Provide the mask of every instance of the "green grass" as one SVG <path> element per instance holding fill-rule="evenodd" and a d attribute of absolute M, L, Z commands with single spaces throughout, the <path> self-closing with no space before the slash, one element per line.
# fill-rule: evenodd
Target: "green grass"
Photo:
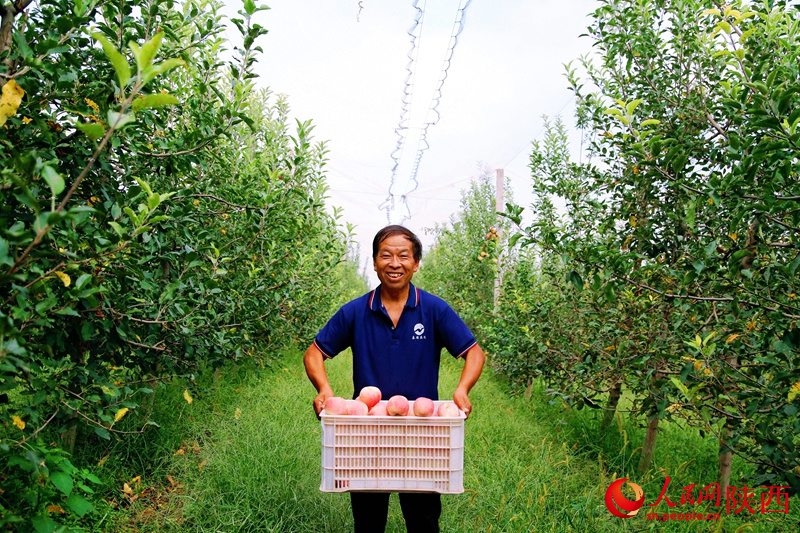
<path fill-rule="evenodd" d="M 130 461 L 136 466 L 127 476 L 142 475 L 141 484 L 134 487 L 143 495 L 134 502 L 120 496 L 118 509 L 104 522 L 108 531 L 233 532 L 344 532 L 352 530 L 348 494 L 320 493 L 320 425 L 310 408 L 314 392 L 304 373 L 300 353 L 291 353 L 272 369 L 244 368 L 229 370 L 203 386 L 190 406 L 182 397 L 182 387 L 167 389 L 156 398 L 156 414 L 163 428 L 145 438 L 131 441 L 113 451 L 118 462 Z M 646 507 L 633 519 L 612 517 L 604 505 L 605 490 L 614 478 L 628 477 L 643 487 L 648 505 L 657 499 L 667 474 L 673 479 L 667 494 L 673 501 L 680 500 L 681 487 L 693 483 L 703 487 L 716 479 L 716 442 L 664 423 L 652 469 L 643 477 L 634 475 L 644 430 L 622 418 L 609 429 L 600 428 L 599 412 L 572 410 L 550 404 L 543 390 L 534 388 L 530 397 L 512 394 L 488 369 L 470 396 L 475 410 L 465 426 L 464 494 L 443 496 L 443 532 L 566 532 L 671 531 L 755 532 L 798 531 L 800 520 L 800 503 L 796 497 L 789 503 L 790 515 L 727 516 L 723 506 L 721 520 L 710 522 L 657 522 L 645 520 Z M 327 363 L 334 391 L 343 397 L 352 395 L 350 357 L 345 354 Z M 450 397 L 460 374 L 461 362 L 443 357 L 440 397 Z M 391 497 L 387 532 L 405 532 L 397 497 Z M 735 461 L 732 485 L 746 484 L 746 470 Z M 693 510 L 689 505 L 673 508 L 674 513 Z M 657 511 L 669 511 L 663 503 Z"/>

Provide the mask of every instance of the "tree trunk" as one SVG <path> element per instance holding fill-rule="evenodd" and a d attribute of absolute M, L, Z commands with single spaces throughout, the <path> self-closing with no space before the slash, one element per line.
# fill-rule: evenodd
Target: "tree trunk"
<path fill-rule="evenodd" d="M 2 0 L 0 0 L 0 55 L 11 48 L 14 20 L 17 15 L 25 10 L 32 0 L 17 0 L 4 5 Z M 11 70 L 13 66 L 13 62 L 10 57 L 5 60 L 5 65 Z"/>
<path fill-rule="evenodd" d="M 74 420 L 77 416 L 73 413 L 72 417 L 73 423 L 70 427 L 59 434 L 59 447 L 71 455 L 74 453 L 77 434 L 77 424 Z"/>
<path fill-rule="evenodd" d="M 642 475 L 650 468 L 654 454 L 658 430 L 659 418 L 657 414 L 654 414 L 651 419 L 648 425 L 645 441 L 642 449 L 642 453 L 638 467 L 639 474 Z"/>
<path fill-rule="evenodd" d="M 720 495 L 727 495 L 727 489 L 730 483 L 732 467 L 732 452 L 729 450 L 723 452 L 726 446 L 726 438 L 731 435 L 731 430 L 727 427 L 722 430 L 722 437 L 719 441 L 718 474 L 718 481 L 720 488 Z"/>
<path fill-rule="evenodd" d="M 609 392 L 608 400 L 602 423 L 602 428 L 608 428 L 613 420 L 621 394 L 622 385 L 622 381 L 619 381 L 613 385 Z"/>

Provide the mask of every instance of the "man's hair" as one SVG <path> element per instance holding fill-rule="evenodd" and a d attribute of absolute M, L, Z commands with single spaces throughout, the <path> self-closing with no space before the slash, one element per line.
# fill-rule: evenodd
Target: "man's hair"
<path fill-rule="evenodd" d="M 422 245 L 418 237 L 411 231 L 405 227 L 400 225 L 389 225 L 378 231 L 373 240 L 373 261 L 377 258 L 378 252 L 381 242 L 390 237 L 397 235 L 401 235 L 403 236 L 412 243 L 413 251 L 413 257 L 415 261 L 420 261 L 422 254 Z"/>

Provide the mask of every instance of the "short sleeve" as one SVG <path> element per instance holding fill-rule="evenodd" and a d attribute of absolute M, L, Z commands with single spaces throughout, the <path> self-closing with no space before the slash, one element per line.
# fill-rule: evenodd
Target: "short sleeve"
<path fill-rule="evenodd" d="M 345 305 L 336 312 L 317 335 L 314 342 L 317 347 L 326 358 L 331 358 L 352 345 L 353 337 L 353 325 L 354 319 L 351 307 L 350 305 Z"/>
<path fill-rule="evenodd" d="M 476 344 L 476 339 L 468 327 L 453 309 L 442 300 L 443 307 L 437 315 L 437 325 L 436 330 L 440 338 L 442 344 L 448 351 L 453 356 L 457 358 L 463 357 L 470 348 Z"/>

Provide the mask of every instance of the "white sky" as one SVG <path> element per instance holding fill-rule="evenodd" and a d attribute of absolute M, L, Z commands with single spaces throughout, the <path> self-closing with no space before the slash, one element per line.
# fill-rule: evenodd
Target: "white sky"
<path fill-rule="evenodd" d="M 595 0 L 472 0 L 466 9 L 464 25 L 453 53 L 438 105 L 439 121 L 427 127 L 427 149 L 418 163 L 416 190 L 408 194 L 409 218 L 403 224 L 419 235 L 426 249 L 433 241 L 424 229 L 447 221 L 459 208 L 460 192 L 479 174 L 479 166 L 504 169 L 518 204 L 530 204 L 528 161 L 531 140 L 542 136 L 544 116 L 561 116 L 571 129 L 575 103 L 564 76 L 564 65 L 591 51 L 591 40 L 579 37 L 590 23 L 588 14 L 599 5 Z M 410 0 L 267 0 L 270 10 L 257 13 L 254 21 L 270 30 L 259 42 L 264 51 L 256 67 L 260 85 L 287 96 L 293 117 L 315 123 L 314 139 L 327 141 L 329 204 L 343 207 L 342 222 L 353 222 L 372 287 L 378 284 L 371 265 L 371 239 L 387 222 L 387 211 L 379 209 L 389 195 L 395 161 L 392 157 L 399 140 L 396 130 L 401 116 L 411 41 L 409 34 L 418 13 Z M 414 87 L 409 99 L 404 150 L 395 154 L 399 162 L 392 192 L 399 196 L 414 188 L 409 179 L 422 126 L 436 119 L 428 111 L 439 79 L 458 11 L 466 0 L 418 0 L 425 14 L 413 33 L 417 36 Z M 389 213 L 392 224 L 400 221 L 404 213 L 398 209 Z M 239 1 L 227 0 L 227 4 L 238 9 Z M 235 40 L 235 29 L 228 29 L 228 38 Z"/>

